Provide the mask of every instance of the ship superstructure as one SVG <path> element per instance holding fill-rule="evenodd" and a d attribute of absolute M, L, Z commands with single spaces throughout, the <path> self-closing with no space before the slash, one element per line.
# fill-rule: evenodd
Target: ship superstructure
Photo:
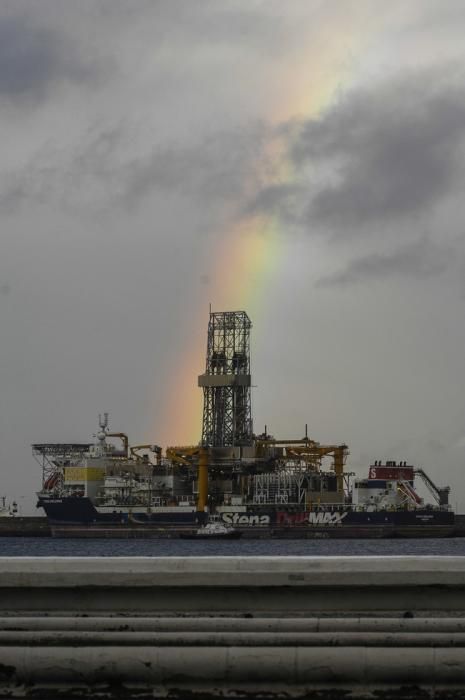
<path fill-rule="evenodd" d="M 130 445 L 126 433 L 112 433 L 108 431 L 108 413 L 99 416 L 99 426 L 95 443 L 49 443 L 33 445 L 33 454 L 42 466 L 43 486 L 39 496 L 39 505 L 43 506 L 52 521 L 81 522 L 126 522 L 136 520 L 150 521 L 153 514 L 159 514 L 159 522 L 194 522 L 197 508 L 196 498 L 192 492 L 192 480 L 185 471 L 176 468 L 172 461 L 162 458 L 162 449 L 156 445 Z M 110 438 L 118 438 L 122 443 L 121 448 L 111 442 Z"/>
<path fill-rule="evenodd" d="M 0 518 L 5 517 L 15 517 L 19 515 L 18 504 L 14 501 L 10 503 L 5 496 L 0 496 Z"/>
<path fill-rule="evenodd" d="M 445 527 L 454 523 L 448 504 L 448 487 L 438 488 L 423 471 L 403 462 L 376 462 L 369 467 L 368 479 L 356 479 L 345 467 L 349 451 L 345 443 L 322 444 L 308 436 L 307 425 L 302 438 L 282 439 L 270 435 L 266 427 L 260 436 L 253 433 L 251 407 L 250 319 L 245 312 L 210 312 L 205 371 L 198 379 L 204 398 L 202 436 L 198 445 L 167 447 L 164 456 L 159 445 L 130 445 L 127 434 L 109 432 L 107 413 L 100 416 L 94 443 L 35 444 L 32 451 L 42 466 L 43 482 L 38 505 L 43 507 L 52 522 L 76 524 L 120 524 L 189 527 L 206 522 L 213 512 L 226 524 L 242 528 L 292 528 L 306 526 L 319 530 L 337 527 L 368 528 L 416 527 L 425 525 Z M 415 486 L 415 477 L 422 479 L 434 497 L 433 503 L 425 505 Z"/>

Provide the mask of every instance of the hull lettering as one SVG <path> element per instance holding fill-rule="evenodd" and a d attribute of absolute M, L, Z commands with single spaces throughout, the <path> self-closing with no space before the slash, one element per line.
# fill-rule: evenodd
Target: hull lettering
<path fill-rule="evenodd" d="M 277 513 L 277 525 L 289 525 L 294 526 L 299 525 L 322 526 L 329 526 L 341 524 L 343 520 L 347 517 L 347 512 L 309 512 L 291 513 L 283 511 Z"/>
<path fill-rule="evenodd" d="M 251 515 L 239 513 L 230 513 L 226 512 L 221 514 L 222 519 L 225 523 L 229 525 L 256 526 L 266 526 L 270 525 L 270 515 Z"/>

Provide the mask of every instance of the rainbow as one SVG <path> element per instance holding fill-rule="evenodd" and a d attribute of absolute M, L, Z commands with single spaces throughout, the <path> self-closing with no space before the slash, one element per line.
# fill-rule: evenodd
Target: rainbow
<path fill-rule="evenodd" d="M 163 445 L 182 444 L 197 444 L 201 436 L 202 408 L 202 394 L 197 385 L 197 376 L 204 371 L 209 303 L 216 310 L 246 310 L 253 322 L 259 315 L 278 264 L 285 264 L 286 254 L 285 237 L 281 235 L 279 218 L 273 215 L 252 214 L 235 217 L 229 213 L 212 257 L 210 282 L 198 295 L 191 333 L 193 340 L 167 383 L 167 394 L 163 400 L 164 412 L 162 420 L 153 430 L 157 441 Z M 365 35 L 373 36 L 373 26 L 368 33 L 365 18 L 344 16 L 337 18 L 327 17 L 325 26 L 321 27 L 312 51 L 292 58 L 294 62 L 291 68 L 287 65 L 275 83 L 285 85 L 285 93 L 276 94 L 276 102 L 268 112 L 272 114 L 271 127 L 294 121 L 297 125 L 305 120 L 316 118 L 330 105 L 340 89 L 350 84 L 350 57 L 353 62 L 356 49 L 360 50 Z M 270 142 L 265 146 L 264 160 L 267 164 L 266 170 L 259 179 L 262 187 L 288 184 L 294 182 L 295 174 L 287 154 L 289 150 L 289 135 L 275 136 L 280 130 L 271 128 Z M 245 202 L 252 201 L 257 193 L 251 185 L 244 197 Z M 238 202 L 235 210 L 240 212 L 242 203 Z M 308 70 L 309 66 L 318 66 L 317 71 Z M 253 163 L 250 168 L 260 169 L 259 164 Z"/>

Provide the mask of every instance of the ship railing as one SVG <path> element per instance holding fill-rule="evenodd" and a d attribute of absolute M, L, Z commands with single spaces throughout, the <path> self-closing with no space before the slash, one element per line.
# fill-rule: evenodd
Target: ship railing
<path fill-rule="evenodd" d="M 132 496 L 124 496 L 117 499 L 107 495 L 105 496 L 97 496 L 93 499 L 98 506 L 111 506 L 117 508 L 140 507 L 148 507 L 152 508 L 163 507 L 191 507 L 196 505 L 196 501 L 189 499 L 175 500 L 171 497 L 153 497 L 148 500 L 145 494 L 139 498 L 133 494 Z"/>
<path fill-rule="evenodd" d="M 192 506 L 196 505 L 197 502 L 195 500 L 188 498 L 182 498 L 182 497 L 178 499 L 178 505 L 181 506 L 185 507 L 188 506 Z"/>
<path fill-rule="evenodd" d="M 65 487 L 56 489 L 52 492 L 43 492 L 47 495 L 52 496 L 62 497 L 81 498 L 85 496 L 85 490 L 82 488 Z"/>
<path fill-rule="evenodd" d="M 317 503 L 313 501 L 306 506 L 305 510 L 315 512 L 367 512 L 379 510 L 393 512 L 405 510 L 405 505 L 396 505 L 380 507 L 375 504 L 333 503 Z M 281 504 L 273 500 L 266 500 L 261 498 L 250 501 L 243 505 L 254 506 L 266 506 L 275 507 L 279 505 L 284 505 L 287 507 L 301 507 L 303 503 L 296 501 L 290 501 Z M 441 506 L 429 504 L 421 508 L 433 511 L 446 511 L 451 509 L 446 506 Z"/>
<path fill-rule="evenodd" d="M 253 506 L 260 506 L 267 505 L 272 506 L 283 505 L 291 507 L 300 507 L 305 504 L 300 500 L 285 500 L 280 497 L 279 501 L 276 497 L 271 497 L 267 499 L 261 495 L 251 500 L 243 503 L 244 505 Z M 324 512 L 332 511 L 351 510 L 356 508 L 353 504 L 345 503 L 323 503 L 317 504 L 315 500 L 306 505 L 306 510 L 318 511 L 326 511 Z"/>

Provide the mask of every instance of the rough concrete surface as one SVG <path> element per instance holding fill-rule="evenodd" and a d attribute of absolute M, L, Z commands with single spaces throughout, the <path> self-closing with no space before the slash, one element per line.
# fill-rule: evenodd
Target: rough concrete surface
<path fill-rule="evenodd" d="M 70 698 L 75 697 L 166 697 L 170 698 L 249 697 L 374 697 L 465 697 L 465 561 L 458 557 L 388 557 L 256 558 L 216 557 L 212 558 L 32 558 L 0 559 L 0 697 Z"/>

